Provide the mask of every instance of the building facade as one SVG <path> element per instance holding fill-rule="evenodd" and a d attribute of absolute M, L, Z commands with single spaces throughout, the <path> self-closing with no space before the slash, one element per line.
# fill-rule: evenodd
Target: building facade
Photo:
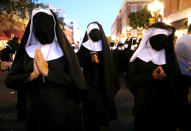
<path fill-rule="evenodd" d="M 152 2 L 152 0 L 124 0 L 124 1 L 118 13 L 116 18 L 113 23 L 111 27 L 111 35 L 113 40 L 117 42 L 120 41 L 124 42 L 127 39 L 131 39 L 129 38 L 134 37 L 141 38 L 145 30 L 146 29 L 140 28 L 136 29 L 132 29 L 129 25 L 130 22 L 128 17 L 130 13 L 139 11 L 140 10 L 144 8 L 144 7 Z"/>
<path fill-rule="evenodd" d="M 164 6 L 164 18 L 165 22 L 166 22 L 171 25 L 177 28 L 176 34 L 178 36 L 180 36 L 186 33 L 187 29 L 187 27 L 191 22 L 191 0 L 161 0 L 159 1 L 163 2 Z"/>
<path fill-rule="evenodd" d="M 25 29 L 28 23 L 29 17 L 29 12 L 27 8 L 22 9 L 16 8 L 12 9 L 13 6 L 19 6 L 20 4 L 20 0 L 1 0 L 0 5 L 0 51 L 5 46 L 7 41 L 12 39 L 14 37 L 19 37 L 17 38 L 21 39 Z M 26 0 L 27 3 L 28 0 Z"/>

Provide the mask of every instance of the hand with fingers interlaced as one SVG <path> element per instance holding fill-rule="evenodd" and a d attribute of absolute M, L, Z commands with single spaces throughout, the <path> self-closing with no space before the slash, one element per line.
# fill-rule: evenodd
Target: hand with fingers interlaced
<path fill-rule="evenodd" d="M 42 74 L 44 76 L 48 76 L 48 70 L 49 72 L 48 65 L 48 64 L 44 58 L 44 57 L 40 49 L 36 49 L 35 53 L 35 57 L 34 58 L 38 69 L 41 75 Z"/>
<path fill-rule="evenodd" d="M 156 68 L 155 69 L 152 74 L 152 75 L 154 79 L 163 80 L 166 76 L 166 75 L 162 67 L 160 66 L 159 66 Z"/>

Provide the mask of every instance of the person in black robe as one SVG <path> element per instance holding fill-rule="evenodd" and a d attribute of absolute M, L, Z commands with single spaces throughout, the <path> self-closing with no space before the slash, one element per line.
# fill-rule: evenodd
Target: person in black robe
<path fill-rule="evenodd" d="M 144 36 L 138 48 L 129 61 L 131 62 L 129 72 L 129 82 L 131 90 L 135 97 L 134 113 L 135 117 L 134 124 L 134 130 L 137 131 L 145 130 L 148 131 L 159 131 L 163 130 L 174 131 L 176 130 L 178 116 L 179 116 L 177 111 L 178 107 L 178 94 L 177 96 L 179 82 L 178 81 L 180 76 L 180 72 L 173 47 L 173 40 L 174 36 L 175 28 L 167 25 L 163 23 L 155 23 L 146 31 Z"/>
<path fill-rule="evenodd" d="M 110 50 L 109 45 L 106 38 L 103 30 L 101 25 L 97 22 L 93 22 L 88 25 L 88 26 L 82 43 L 80 49 L 77 54 L 80 62 L 81 67 L 83 68 L 83 72 L 85 77 L 88 84 L 88 90 L 86 98 L 84 99 L 83 110 L 83 115 L 85 127 L 85 131 L 100 131 L 102 127 L 108 126 L 110 121 L 115 119 L 117 118 L 114 100 L 116 94 L 119 89 L 119 84 L 116 70 Z"/>
<path fill-rule="evenodd" d="M 41 131 L 45 130 L 60 131 L 83 131 L 81 112 L 79 104 L 79 92 L 86 89 L 86 82 L 82 72 L 77 58 L 65 35 L 59 26 L 58 21 L 55 14 L 52 10 L 38 8 L 33 10 L 31 18 L 27 26 L 23 37 L 15 58 L 12 68 L 10 72 L 7 76 L 5 82 L 8 88 L 16 90 L 25 90 L 26 96 L 26 131 Z"/>
<path fill-rule="evenodd" d="M 125 57 L 126 51 L 123 43 L 120 41 L 117 46 L 117 48 L 114 52 L 113 54 L 117 67 L 117 69 L 119 77 L 123 77 L 122 76 L 125 71 L 125 66 L 126 68 L 125 63 Z"/>
<path fill-rule="evenodd" d="M 115 42 L 113 41 L 112 40 L 109 44 L 110 50 L 112 54 L 116 48 L 117 48 Z"/>
<path fill-rule="evenodd" d="M 15 37 L 11 40 L 9 40 L 4 48 L 4 50 L 3 48 L 0 52 L 0 59 L 3 61 L 8 61 L 6 62 L 12 61 L 11 55 L 13 55 L 16 51 L 18 49 L 19 43 L 18 41 L 20 40 L 16 37 Z"/>

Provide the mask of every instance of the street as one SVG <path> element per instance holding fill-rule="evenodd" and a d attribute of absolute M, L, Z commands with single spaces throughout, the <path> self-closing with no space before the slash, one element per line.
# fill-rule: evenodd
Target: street
<path fill-rule="evenodd" d="M 16 119 L 17 115 L 16 106 L 17 100 L 17 96 L 16 92 L 5 87 L 4 82 L 7 72 L 0 72 L 0 114 L 3 114 L 4 118 L 0 122 L 0 131 L 25 131 L 25 126 L 23 122 L 17 122 Z M 108 127 L 107 131 L 133 131 L 133 116 L 132 112 L 133 104 L 133 96 L 128 89 L 124 88 L 125 85 L 123 81 L 121 81 L 121 84 L 122 88 L 121 88 L 116 96 L 115 102 L 116 100 L 116 106 L 117 110 L 118 118 L 117 120 L 111 122 L 110 126 Z"/>

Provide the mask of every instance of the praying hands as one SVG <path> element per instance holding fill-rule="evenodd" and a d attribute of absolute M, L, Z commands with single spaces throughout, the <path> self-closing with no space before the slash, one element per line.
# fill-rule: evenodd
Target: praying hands
<path fill-rule="evenodd" d="M 30 76 L 30 80 L 33 80 L 39 77 L 40 74 L 44 75 L 42 76 L 47 76 L 48 74 L 49 69 L 48 68 L 48 64 L 44 58 L 42 52 L 41 53 L 40 49 L 36 49 L 34 58 L 33 63 L 33 71 Z"/>
<path fill-rule="evenodd" d="M 152 75 L 154 79 L 163 80 L 166 76 L 166 75 L 162 67 L 160 66 L 159 66 L 156 68 L 155 69 L 152 74 Z"/>

